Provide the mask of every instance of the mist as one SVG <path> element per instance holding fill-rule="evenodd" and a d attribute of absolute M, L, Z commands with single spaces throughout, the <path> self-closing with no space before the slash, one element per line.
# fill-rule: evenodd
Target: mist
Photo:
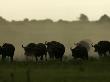
<path fill-rule="evenodd" d="M 101 40 L 110 40 L 109 35 L 110 37 L 110 33 L 109 30 L 110 30 L 109 26 L 110 24 L 108 23 L 103 23 L 89 22 L 85 23 L 77 22 L 37 22 L 33 23 L 27 22 L 16 22 L 18 23 L 11 22 L 13 23 L 5 24 L 1 24 L 0 27 L 0 43 L 1 45 L 6 42 L 14 44 L 16 48 L 14 57 L 15 59 L 19 59 L 24 58 L 24 51 L 21 45 L 23 44 L 25 46 L 30 43 L 32 42 L 37 43 L 44 43 L 46 41 L 57 41 L 63 43 L 65 45 L 66 49 L 65 55 L 67 56 L 71 56 L 70 47 L 74 47 L 74 43 L 82 40 L 87 39 L 94 43 L 94 44 Z"/>

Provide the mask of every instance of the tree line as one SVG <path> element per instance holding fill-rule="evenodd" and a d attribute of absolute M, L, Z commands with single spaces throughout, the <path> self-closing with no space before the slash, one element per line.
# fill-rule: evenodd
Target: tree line
<path fill-rule="evenodd" d="M 50 19 L 38 20 L 34 19 L 30 20 L 27 18 L 22 19 L 24 20 L 17 21 L 15 20 L 9 21 L 1 16 L 0 17 L 0 24 L 13 23 L 56 23 L 54 21 Z M 84 14 L 80 14 L 80 15 L 77 21 L 69 21 L 61 19 L 58 20 L 57 23 L 66 22 L 82 22 L 87 23 L 88 22 L 92 22 L 92 21 L 89 20 L 88 16 Z M 104 23 L 109 23 L 110 21 L 110 17 L 106 14 L 102 15 L 99 19 L 100 20 L 93 21 L 93 22 Z"/>

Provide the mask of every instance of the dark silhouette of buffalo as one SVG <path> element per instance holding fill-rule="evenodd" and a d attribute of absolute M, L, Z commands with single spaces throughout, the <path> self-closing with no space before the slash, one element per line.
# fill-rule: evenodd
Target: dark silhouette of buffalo
<path fill-rule="evenodd" d="M 38 61 L 38 57 L 40 57 L 40 60 L 43 60 L 43 56 L 45 55 L 46 62 L 47 60 L 47 52 L 45 44 L 41 43 L 36 44 L 34 43 L 29 43 L 25 48 L 22 44 L 23 49 L 24 47 L 25 55 L 28 56 L 34 56 L 36 59 L 36 63 Z"/>
<path fill-rule="evenodd" d="M 76 43 L 73 44 L 77 46 L 77 45 L 81 45 L 87 49 L 88 51 L 89 52 L 92 47 L 92 43 L 93 44 L 91 40 L 87 39 L 85 39 L 80 41 Z"/>
<path fill-rule="evenodd" d="M 15 49 L 14 45 L 9 43 L 4 43 L 2 47 L 1 48 L 2 60 L 4 61 L 6 57 L 6 56 L 10 57 L 10 60 L 12 63 L 14 54 Z"/>
<path fill-rule="evenodd" d="M 55 41 L 47 42 L 46 40 L 45 44 L 47 45 L 47 51 L 49 55 L 50 59 L 60 59 L 58 60 L 62 61 L 63 56 L 65 52 L 65 46 L 59 42 Z"/>
<path fill-rule="evenodd" d="M 2 55 L 2 47 L 0 45 L 0 55 Z"/>
<path fill-rule="evenodd" d="M 110 55 L 110 42 L 108 41 L 100 41 L 96 44 L 92 46 L 95 48 L 95 52 L 98 52 L 99 56 L 107 56 L 107 53 L 108 51 Z"/>
<path fill-rule="evenodd" d="M 77 45 L 76 47 L 72 49 L 71 47 L 70 49 L 72 53 L 73 58 L 74 56 L 74 59 L 78 59 L 79 58 L 84 60 L 88 60 L 88 52 L 87 48 L 81 45 Z"/>

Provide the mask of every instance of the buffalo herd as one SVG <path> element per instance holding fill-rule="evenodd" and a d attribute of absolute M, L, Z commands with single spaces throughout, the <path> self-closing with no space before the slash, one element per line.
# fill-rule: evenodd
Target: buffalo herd
<path fill-rule="evenodd" d="M 22 45 L 22 49 L 23 48 L 25 53 L 23 54 L 26 56 L 31 56 L 35 57 L 37 63 L 38 59 L 39 57 L 41 61 L 43 60 L 47 61 L 47 55 L 48 55 L 50 60 L 54 60 L 57 59 L 61 61 L 62 61 L 65 51 L 65 47 L 62 43 L 55 41 L 51 41 L 49 42 L 45 41 L 45 43 L 30 43 L 26 46 Z M 103 57 L 108 56 L 107 53 L 108 51 L 110 55 L 110 42 L 108 41 L 100 41 L 96 44 L 90 43 L 85 42 L 87 41 L 81 41 L 79 42 L 74 44 L 75 46 L 74 48 L 70 48 L 73 58 L 76 59 L 88 60 L 88 53 L 90 49 L 90 47 L 94 48 L 94 52 L 97 52 L 99 55 L 99 57 Z M 4 43 L 1 47 L 0 45 L 0 53 L 2 57 L 3 62 L 6 58 L 7 57 L 9 57 L 11 62 L 13 61 L 13 58 L 15 50 L 15 46 L 12 44 L 8 43 Z"/>

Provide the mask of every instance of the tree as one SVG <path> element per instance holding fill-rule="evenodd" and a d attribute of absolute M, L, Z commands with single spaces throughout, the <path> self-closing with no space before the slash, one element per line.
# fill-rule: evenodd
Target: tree
<path fill-rule="evenodd" d="M 44 19 L 43 21 L 46 23 L 52 23 L 54 22 L 50 19 Z"/>
<path fill-rule="evenodd" d="M 29 22 L 29 20 L 30 19 L 26 18 L 22 21 L 27 22 Z"/>
<path fill-rule="evenodd" d="M 29 23 L 35 23 L 39 22 L 35 19 L 33 19 L 29 21 L 31 22 Z"/>
<path fill-rule="evenodd" d="M 105 14 L 101 16 L 99 20 L 99 22 L 109 22 L 110 21 L 110 17 L 107 15 Z"/>
<path fill-rule="evenodd" d="M 43 23 L 52 23 L 54 22 L 50 19 L 45 19 L 43 20 L 38 20 L 38 22 Z"/>
<path fill-rule="evenodd" d="M 88 22 L 89 21 L 88 17 L 84 14 L 80 14 L 79 21 L 84 22 Z"/>
<path fill-rule="evenodd" d="M 69 23 L 69 21 L 61 19 L 60 19 L 56 22 L 59 23 Z"/>
<path fill-rule="evenodd" d="M 2 17 L 0 15 L 0 24 L 4 24 L 9 22 L 8 21 Z"/>

